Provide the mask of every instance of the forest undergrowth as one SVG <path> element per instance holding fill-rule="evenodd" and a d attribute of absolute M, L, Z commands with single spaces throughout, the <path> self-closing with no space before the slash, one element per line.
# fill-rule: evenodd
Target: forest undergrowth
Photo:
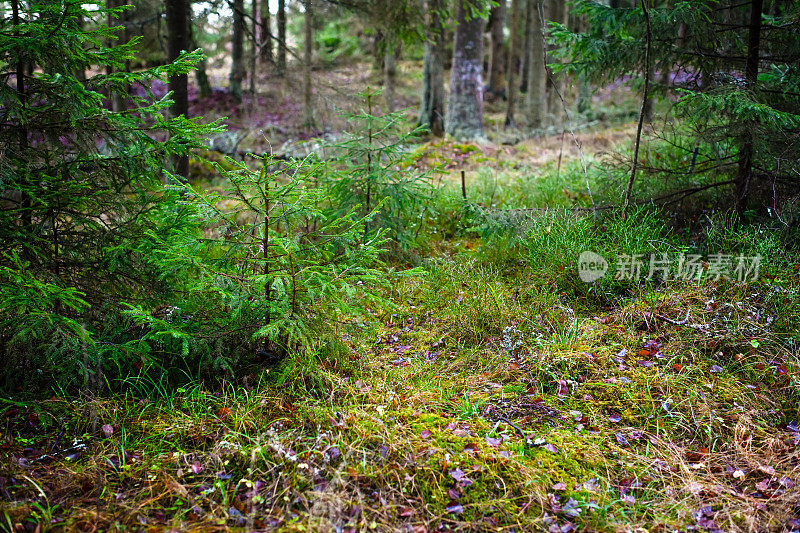
<path fill-rule="evenodd" d="M 125 390 L 109 395 L 84 390 L 80 398 L 57 395 L 47 400 L 2 399 L 1 528 L 11 531 L 154 529 L 182 530 L 383 531 L 519 530 L 574 531 L 681 531 L 790 530 L 799 528 L 798 398 L 798 260 L 785 231 L 767 224 L 742 226 L 726 216 L 704 216 L 678 230 L 656 206 L 642 206 L 623 219 L 617 214 L 549 210 L 538 214 L 518 207 L 589 205 L 580 158 L 549 161 L 543 181 L 524 178 L 529 150 L 505 162 L 473 145 L 427 144 L 417 152 L 420 167 L 458 156 L 460 165 L 476 164 L 465 201 L 456 176 L 442 178 L 426 228 L 430 238 L 414 254 L 385 259 L 390 282 L 380 289 L 382 298 L 362 302 L 366 315 L 329 314 L 324 318 L 335 341 L 225 379 L 221 386 L 209 386 L 200 378 L 185 380 L 178 389 L 147 376 L 127 378 Z M 580 280 L 575 267 L 583 251 L 594 251 L 614 263 L 615 256 L 698 253 L 705 257 L 695 280 L 605 278 L 590 284 Z M 718 251 L 763 259 L 758 279 L 741 282 L 708 275 L 708 256 Z M 405 276 L 390 275 L 409 266 L 417 266 Z"/>

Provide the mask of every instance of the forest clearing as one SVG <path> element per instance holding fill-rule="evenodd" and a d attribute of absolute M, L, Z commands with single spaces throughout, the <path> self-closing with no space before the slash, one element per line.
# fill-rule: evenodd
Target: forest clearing
<path fill-rule="evenodd" d="M 0 1 L 0 215 L 0 532 L 83 531 L 506 531 L 800 532 L 800 4 L 794 1 L 556 0 L 316 0 Z"/>

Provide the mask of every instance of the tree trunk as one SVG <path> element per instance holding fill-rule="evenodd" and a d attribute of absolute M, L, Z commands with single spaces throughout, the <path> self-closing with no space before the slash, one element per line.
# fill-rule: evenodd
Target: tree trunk
<path fill-rule="evenodd" d="M 427 36 L 424 48 L 423 75 L 423 86 L 420 110 L 419 124 L 428 127 L 432 134 L 436 136 L 442 136 L 444 131 L 444 69 L 443 65 L 445 50 L 445 38 L 443 25 L 439 15 L 442 8 L 442 0 L 426 0 L 426 16 Z"/>
<path fill-rule="evenodd" d="M 481 77 L 483 58 L 482 33 L 485 22 L 482 18 L 472 16 L 469 4 L 470 0 L 458 0 L 457 16 L 450 84 L 450 94 L 446 118 L 446 132 L 456 138 L 466 140 L 484 139 L 482 109 L 482 81 Z"/>
<path fill-rule="evenodd" d="M 550 82 L 547 106 L 548 112 L 552 117 L 553 123 L 557 126 L 561 124 L 564 112 L 564 104 L 561 99 L 565 97 L 566 82 L 565 84 L 564 73 L 558 76 L 560 77 L 550 76 Z M 568 10 L 564 0 L 550 0 L 549 13 L 549 20 L 555 22 L 565 23 L 568 17 Z"/>
<path fill-rule="evenodd" d="M 169 0 L 166 4 L 166 17 L 168 37 L 168 61 L 173 62 L 183 52 L 189 48 L 189 26 L 188 21 L 190 5 L 188 0 Z M 180 116 L 188 117 L 188 74 L 183 74 L 170 76 L 168 82 L 169 90 L 173 92 L 173 103 L 170 109 L 171 115 L 175 117 Z M 176 157 L 174 162 L 175 168 L 175 174 L 185 179 L 188 175 L 188 155 Z"/>
<path fill-rule="evenodd" d="M 498 5 L 492 9 L 490 24 L 491 46 L 491 59 L 489 75 L 488 91 L 495 97 L 505 97 L 506 90 L 505 83 L 505 44 L 504 33 L 506 14 L 506 0 L 499 0 Z"/>
<path fill-rule="evenodd" d="M 528 110 L 529 125 L 534 128 L 540 128 L 545 125 L 547 114 L 547 101 L 546 97 L 547 81 L 547 74 L 545 60 L 544 22 L 546 18 L 545 2 L 538 0 L 529 0 L 529 7 L 533 12 L 533 19 L 529 29 L 531 33 L 530 42 L 530 70 L 526 98 L 526 106 Z"/>
<path fill-rule="evenodd" d="M 236 101 L 241 101 L 242 93 L 242 83 L 244 76 L 244 51 L 243 47 L 244 43 L 245 24 L 244 13 L 244 0 L 233 0 L 233 25 L 232 48 L 232 66 L 229 78 L 229 87 L 230 93 Z"/>
<path fill-rule="evenodd" d="M 251 5 L 251 42 L 249 60 L 249 70 L 248 74 L 249 86 L 249 92 L 254 95 L 256 90 L 257 64 L 257 60 L 259 56 L 258 47 L 259 47 L 258 30 L 259 23 L 258 14 L 258 0 L 252 0 Z"/>
<path fill-rule="evenodd" d="M 388 112 L 393 112 L 395 109 L 396 94 L 395 90 L 396 84 L 396 46 L 391 38 L 385 42 L 384 65 L 384 96 L 386 107 Z"/>
<path fill-rule="evenodd" d="M 280 76 L 284 76 L 286 71 L 286 57 L 287 53 L 286 40 L 286 19 L 285 0 L 278 0 L 277 24 L 278 36 L 277 70 Z"/>
<path fill-rule="evenodd" d="M 313 42 L 313 11 L 312 0 L 305 0 L 304 27 L 304 51 L 303 74 L 304 114 L 304 118 L 303 127 L 309 130 L 314 127 L 314 122 L 312 102 L 311 70 L 312 64 Z"/>
<path fill-rule="evenodd" d="M 511 16 L 509 22 L 510 33 L 507 72 L 507 105 L 505 123 L 506 127 L 511 127 L 515 126 L 515 108 L 517 96 L 516 73 L 520 63 L 520 47 L 522 40 L 521 29 L 522 31 L 521 17 L 523 6 L 525 0 L 512 0 L 511 11 Z"/>
<path fill-rule="evenodd" d="M 18 146 L 20 156 L 25 157 L 28 147 L 28 131 L 22 118 L 25 114 L 25 110 L 27 102 L 27 97 L 25 83 L 25 61 L 19 56 L 15 66 L 16 88 L 17 94 L 20 104 L 20 110 Z M 25 231 L 29 230 L 32 224 L 32 201 L 29 192 L 26 190 L 27 180 L 23 175 L 20 182 L 21 193 L 20 214 L 21 223 Z M 12 22 L 16 30 L 21 25 L 19 0 L 12 0 Z M 14 37 L 18 36 L 17 30 Z"/>
<path fill-rule="evenodd" d="M 745 125 L 743 137 L 740 144 L 738 166 L 736 178 L 735 194 L 736 208 L 741 217 L 747 209 L 750 184 L 752 175 L 753 143 L 753 131 L 755 124 Z M 748 36 L 748 48 L 745 69 L 745 84 L 751 93 L 755 91 L 757 83 L 762 11 L 763 7 L 763 0 L 752 0 L 751 5 Z"/>
<path fill-rule="evenodd" d="M 203 98 L 209 97 L 212 93 L 212 91 L 207 74 L 207 62 L 205 59 L 198 63 L 195 72 L 200 97 Z M 192 49 L 200 48 L 197 43 L 194 34 L 192 19 L 191 1 L 187 2 L 187 7 L 189 11 L 187 15 L 187 29 L 189 42 Z"/>
<path fill-rule="evenodd" d="M 531 57 L 530 53 L 531 45 L 532 28 L 534 11 L 534 7 L 535 0 L 526 0 L 525 10 L 524 41 L 521 54 L 522 58 L 522 65 L 520 75 L 520 91 L 525 94 L 527 91 L 530 69 L 530 63 Z"/>
<path fill-rule="evenodd" d="M 260 57 L 262 64 L 272 63 L 274 61 L 271 28 L 271 17 L 269 5 L 269 0 L 260 0 Z"/>

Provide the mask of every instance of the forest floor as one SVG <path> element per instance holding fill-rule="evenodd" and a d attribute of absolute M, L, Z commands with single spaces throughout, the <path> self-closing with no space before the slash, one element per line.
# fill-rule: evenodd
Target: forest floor
<path fill-rule="evenodd" d="M 211 390 L 198 380 L 175 390 L 144 380 L 126 394 L 26 401 L 0 400 L 0 528 L 12 531 L 83 530 L 258 531 L 555 531 L 800 531 L 800 382 L 796 334 L 800 320 L 800 272 L 792 261 L 765 266 L 762 278 L 748 283 L 720 280 L 639 283 L 618 290 L 600 285 L 588 289 L 576 279 L 575 258 L 550 240 L 579 238 L 582 226 L 570 226 L 561 236 L 555 219 L 534 225 L 543 245 L 554 247 L 546 271 L 535 269 L 532 252 L 512 253 L 475 234 L 442 237 L 417 257 L 418 268 L 406 275 L 391 275 L 384 295 L 388 302 L 365 317 L 332 317 L 342 349 L 332 354 L 302 353 Z M 540 167 L 572 174 L 541 184 L 535 205 L 586 205 L 581 157 L 570 133 L 557 132 L 539 139 L 516 142 L 495 138 L 483 146 L 431 141 L 418 145 L 420 166 L 444 160 L 449 175 L 470 172 L 470 200 L 481 205 L 504 205 Z M 630 141 L 631 126 L 626 120 L 575 132 L 587 158 Z M 255 125 L 253 113 L 234 119 L 263 130 L 272 116 Z M 734 228 L 727 238 L 749 243 L 754 237 Z M 650 238 L 635 227 L 618 239 Z M 283 125 L 284 141 L 294 136 L 293 125 Z M 649 239 L 655 250 L 672 242 Z"/>

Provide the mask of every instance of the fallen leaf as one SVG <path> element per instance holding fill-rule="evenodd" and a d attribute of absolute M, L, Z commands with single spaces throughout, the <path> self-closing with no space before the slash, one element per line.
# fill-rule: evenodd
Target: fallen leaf
<path fill-rule="evenodd" d="M 617 413 L 613 412 L 609 415 L 609 417 L 608 418 L 610 422 L 617 423 L 621 421 L 621 415 Z"/>
<path fill-rule="evenodd" d="M 709 372 L 714 373 L 719 373 L 723 372 L 723 368 L 721 366 L 714 364 L 709 370 Z"/>
<path fill-rule="evenodd" d="M 760 482 L 756 483 L 755 488 L 760 491 L 765 492 L 772 490 L 771 489 L 771 483 L 770 479 L 765 479 Z"/>
<path fill-rule="evenodd" d="M 446 511 L 453 514 L 462 514 L 464 510 L 462 505 L 460 503 L 456 502 L 452 502 L 446 507 Z"/>
<path fill-rule="evenodd" d="M 432 432 L 430 430 L 426 429 L 421 432 L 421 437 L 424 439 L 428 439 L 432 436 Z"/>

